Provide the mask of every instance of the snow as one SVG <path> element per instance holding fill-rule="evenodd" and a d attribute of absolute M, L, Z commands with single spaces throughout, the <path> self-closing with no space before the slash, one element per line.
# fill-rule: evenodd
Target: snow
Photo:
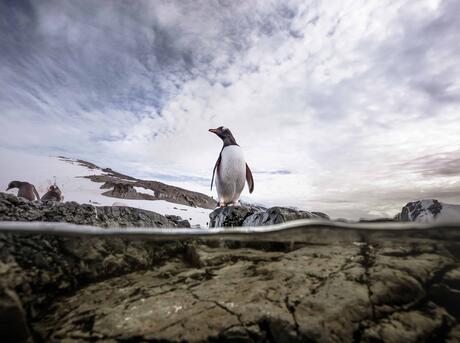
<path fill-rule="evenodd" d="M 429 210 L 430 206 L 434 205 L 433 199 L 424 199 L 420 201 L 423 211 L 414 219 L 413 213 L 409 213 L 410 220 L 421 223 L 429 223 L 433 222 L 440 223 L 456 222 L 460 222 L 460 205 L 448 204 L 441 202 L 440 203 L 442 207 L 440 212 L 436 216 Z"/>
<path fill-rule="evenodd" d="M 142 187 L 135 186 L 133 187 L 136 191 L 136 192 L 145 194 L 155 196 L 155 191 L 153 191 L 153 190 Z"/>
<path fill-rule="evenodd" d="M 74 201 L 81 204 L 88 204 L 104 206 L 111 206 L 116 202 L 132 207 L 153 211 L 163 215 L 176 215 L 188 220 L 192 226 L 208 227 L 209 216 L 210 210 L 171 203 L 163 200 L 145 200 L 119 199 L 105 196 L 100 193 L 107 191 L 99 188 L 102 184 L 91 181 L 81 176 L 106 174 L 100 170 L 90 169 L 75 162 L 69 162 L 55 157 L 39 156 L 21 153 L 13 153 L 0 148 L 0 159 L 2 166 L 0 170 L 0 191 L 5 190 L 9 182 L 13 180 L 26 181 L 34 184 L 41 197 L 51 184 L 56 181 L 64 196 L 65 201 Z M 153 191 L 139 187 L 138 192 L 149 194 Z M 17 194 L 17 190 L 11 190 L 6 193 Z"/>

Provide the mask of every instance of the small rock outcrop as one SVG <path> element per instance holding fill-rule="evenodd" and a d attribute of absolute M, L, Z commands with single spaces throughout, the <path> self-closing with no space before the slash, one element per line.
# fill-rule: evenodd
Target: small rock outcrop
<path fill-rule="evenodd" d="M 186 228 L 190 228 L 191 226 L 191 225 L 189 221 L 185 219 L 183 219 L 179 216 L 175 215 L 166 215 L 165 217 L 176 224 L 178 226 L 176 227 Z"/>
<path fill-rule="evenodd" d="M 4 193 L 0 193 L 0 221 L 34 221 L 57 222 L 66 222 L 85 225 L 92 225 L 105 227 L 112 226 L 116 226 L 125 227 L 129 226 L 150 227 L 173 227 L 177 225 L 174 222 L 159 214 L 151 211 L 128 207 L 96 206 L 71 202 L 60 203 L 54 202 L 31 202 L 13 195 Z"/>
<path fill-rule="evenodd" d="M 210 227 L 221 227 L 244 226 L 256 226 L 277 224 L 298 219 L 318 219 L 329 220 L 329 218 L 326 214 L 319 212 L 311 212 L 282 207 L 274 207 L 267 209 L 262 209 L 259 207 L 253 207 L 249 205 L 243 206 L 229 206 L 216 209 L 210 213 Z"/>
<path fill-rule="evenodd" d="M 419 200 L 407 203 L 402 209 L 400 213 L 395 216 L 395 220 L 406 222 L 420 222 L 424 223 L 437 222 L 455 222 L 460 221 L 460 205 L 455 205 L 443 203 L 435 199 L 425 199 L 423 200 Z"/>
<path fill-rule="evenodd" d="M 229 206 L 225 207 L 219 207 L 209 214 L 210 222 L 209 227 L 225 227 L 242 226 L 245 219 L 249 216 L 259 211 L 259 209 L 247 206 Z"/>

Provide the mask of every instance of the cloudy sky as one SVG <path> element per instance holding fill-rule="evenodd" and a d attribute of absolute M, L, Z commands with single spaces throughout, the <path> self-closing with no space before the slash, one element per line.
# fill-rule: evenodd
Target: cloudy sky
<path fill-rule="evenodd" d="M 456 0 L 411 0 L 221 1 L 3 1 L 0 6 L 0 144 L 3 150 L 42 155 L 61 155 L 80 158 L 136 176 L 167 181 L 210 194 L 209 187 L 212 170 L 222 142 L 206 130 L 222 125 L 230 128 L 244 152 L 255 178 L 255 192 L 243 194 L 245 200 L 268 205 L 287 205 L 351 218 L 392 215 L 409 200 L 433 197 L 445 202 L 460 203 L 460 12 L 460 2 Z M 9 162 L 2 160 L 2 170 Z"/>

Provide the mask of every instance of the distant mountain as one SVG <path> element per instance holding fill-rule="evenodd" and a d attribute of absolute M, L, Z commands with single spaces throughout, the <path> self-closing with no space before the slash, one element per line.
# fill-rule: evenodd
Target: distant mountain
<path fill-rule="evenodd" d="M 107 189 L 102 195 L 116 198 L 127 199 L 152 200 L 164 200 L 173 203 L 184 205 L 209 209 L 214 209 L 217 202 L 210 197 L 201 193 L 187 190 L 179 187 L 168 185 L 164 183 L 156 181 L 138 179 L 130 176 L 125 175 L 108 168 L 101 168 L 94 164 L 83 160 L 72 160 L 61 156 L 60 159 L 69 162 L 75 162 L 91 170 L 100 171 L 93 175 L 83 176 L 94 182 L 102 183 L 100 189 Z"/>
<path fill-rule="evenodd" d="M 425 223 L 436 222 L 460 222 L 460 205 L 446 204 L 434 199 L 425 199 L 407 203 L 402 209 L 400 213 L 396 215 L 395 219 L 401 221 L 408 221 Z"/>

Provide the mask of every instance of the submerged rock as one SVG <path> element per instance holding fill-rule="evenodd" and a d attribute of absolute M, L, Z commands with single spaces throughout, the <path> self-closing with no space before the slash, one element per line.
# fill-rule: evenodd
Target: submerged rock
<path fill-rule="evenodd" d="M 289 253 L 242 249 L 213 248 L 201 245 L 195 247 L 194 253 L 196 261 L 193 265 L 175 260 L 168 261 L 163 266 L 143 272 L 136 272 L 92 284 L 52 301 L 51 310 L 32 322 L 32 326 L 43 341 L 79 340 L 120 342 L 131 341 L 198 342 L 368 342 L 402 342 L 443 341 L 444 336 L 458 341 L 458 317 L 430 294 L 437 287 L 443 287 L 445 273 L 457 263 L 445 252 L 431 245 L 403 248 L 398 244 L 379 248 L 364 244 L 360 246 L 305 246 Z"/>

